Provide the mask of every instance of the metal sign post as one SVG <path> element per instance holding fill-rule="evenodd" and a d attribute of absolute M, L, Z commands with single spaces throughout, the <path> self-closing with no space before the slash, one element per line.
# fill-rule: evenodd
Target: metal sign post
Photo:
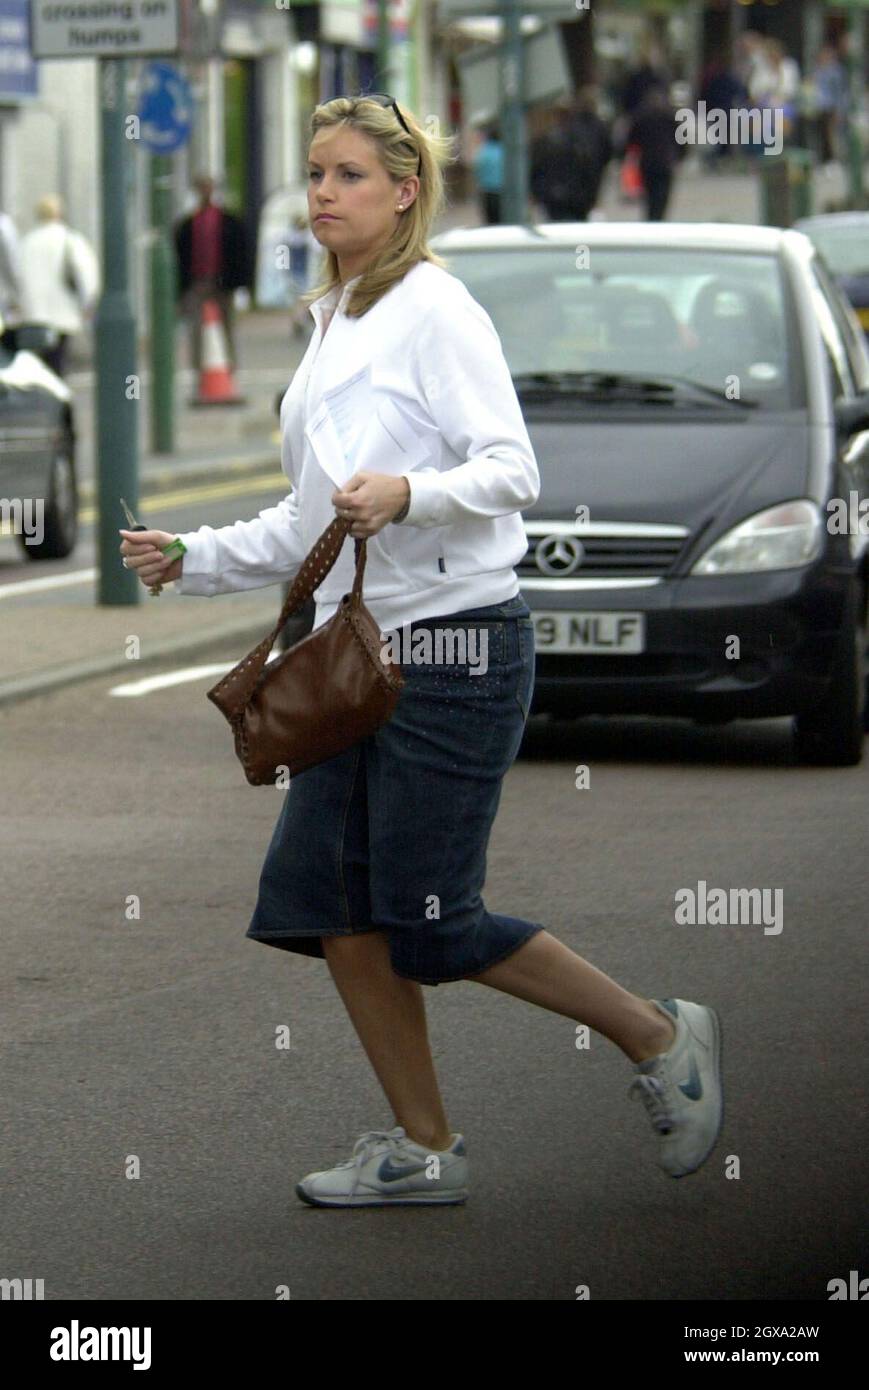
<path fill-rule="evenodd" d="M 138 388 L 136 328 L 129 291 L 126 167 L 131 142 L 126 137 L 126 57 L 176 52 L 178 43 L 178 0 L 125 0 L 95 21 L 93 0 L 32 0 L 32 47 L 34 58 L 97 57 L 101 137 L 103 290 L 95 316 L 97 439 L 98 527 L 97 531 L 98 603 L 106 605 L 137 605 L 143 591 L 134 571 L 125 570 L 120 563 L 118 528 L 124 523 L 119 498 L 125 496 L 135 512 L 138 506 Z"/>
<path fill-rule="evenodd" d="M 171 243 L 172 183 L 171 155 L 189 141 L 192 127 L 194 99 L 189 82 L 177 68 L 167 62 L 153 62 L 144 70 L 139 108 L 139 140 L 150 152 L 151 231 L 150 280 L 151 449 L 156 454 L 170 454 L 174 447 L 175 289 L 175 269 Z"/>
<path fill-rule="evenodd" d="M 521 15 L 520 0 L 504 0 L 501 10 L 504 27 L 504 35 L 500 58 L 501 137 L 504 144 L 504 166 L 505 170 L 502 219 L 507 224 L 523 224 L 527 215 L 527 159 L 525 147 L 524 95 L 525 89 L 525 56 L 521 33 Z"/>
<path fill-rule="evenodd" d="M 128 143 L 125 137 L 124 91 L 127 65 L 125 60 L 99 58 L 102 177 L 102 234 L 103 290 L 95 317 L 96 363 L 98 516 L 98 602 L 108 605 L 133 605 L 139 603 L 142 587 L 134 572 L 120 565 L 118 528 L 124 524 L 118 498 L 124 496 L 136 511 L 138 504 L 138 390 L 136 332 L 128 285 L 128 243 L 125 165 Z"/>

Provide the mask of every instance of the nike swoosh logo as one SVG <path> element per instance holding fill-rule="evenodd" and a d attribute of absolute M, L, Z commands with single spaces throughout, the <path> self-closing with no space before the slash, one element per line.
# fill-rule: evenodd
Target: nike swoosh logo
<path fill-rule="evenodd" d="M 418 1164 L 402 1167 L 396 1167 L 392 1158 L 388 1156 L 383 1160 L 377 1175 L 380 1181 L 388 1182 L 397 1180 L 423 1172 L 426 1168 L 427 1164 Z"/>
<path fill-rule="evenodd" d="M 690 1059 L 689 1078 L 687 1082 L 678 1083 L 680 1089 L 687 1098 L 695 1101 L 701 1099 L 703 1094 L 702 1085 L 696 1061 L 693 1057 Z"/>

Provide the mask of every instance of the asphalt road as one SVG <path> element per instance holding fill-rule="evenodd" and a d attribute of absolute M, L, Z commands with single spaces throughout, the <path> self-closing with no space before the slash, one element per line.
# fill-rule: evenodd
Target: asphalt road
<path fill-rule="evenodd" d="M 346 1158 L 359 1133 L 393 1122 L 323 962 L 283 954 L 244 939 L 282 791 L 247 787 L 204 677 L 138 698 L 114 697 L 109 677 L 0 710 L 4 774 L 4 959 L 0 1021 L 4 1097 L 2 1277 L 44 1278 L 46 1299 L 273 1300 L 280 1284 L 297 1300 L 573 1300 L 583 1284 L 593 1300 L 828 1299 L 827 1282 L 867 1268 L 866 1222 L 865 991 L 869 767 L 827 771 L 793 765 L 786 720 L 702 730 L 671 721 L 601 720 L 534 728 L 507 780 L 489 851 L 488 907 L 536 921 L 635 992 L 711 1002 L 722 1013 L 727 1094 L 724 1134 L 704 1170 L 676 1183 L 655 1167 L 655 1140 L 643 1107 L 628 1100 L 632 1064 L 596 1034 L 588 1050 L 576 1049 L 576 1023 L 468 982 L 426 989 L 433 1046 L 452 1128 L 467 1137 L 472 1194 L 465 1208 L 332 1211 L 303 1207 L 292 1190 L 300 1175 Z M 703 879 L 711 886 L 783 889 L 783 931 L 768 935 L 761 924 L 677 925 L 673 895 Z M 243 653 L 223 646 L 205 658 L 228 667 Z M 290 1051 L 275 1050 L 275 1028 L 290 1026 Z M 577 790 L 574 769 L 589 765 L 590 788 Z M 140 920 L 124 915 L 129 894 L 140 897 Z"/>

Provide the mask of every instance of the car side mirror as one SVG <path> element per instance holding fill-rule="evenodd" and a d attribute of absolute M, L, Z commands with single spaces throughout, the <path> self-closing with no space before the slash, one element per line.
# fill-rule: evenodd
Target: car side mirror
<path fill-rule="evenodd" d="M 834 404 L 834 416 L 838 432 L 847 436 L 869 429 L 869 392 L 864 392 L 854 398 L 846 400 L 837 400 Z"/>

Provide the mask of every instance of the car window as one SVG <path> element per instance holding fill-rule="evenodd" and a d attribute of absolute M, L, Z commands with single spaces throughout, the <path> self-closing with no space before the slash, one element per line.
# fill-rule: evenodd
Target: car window
<path fill-rule="evenodd" d="M 513 376 L 539 372 L 596 372 L 679 376 L 731 396 L 751 398 L 767 409 L 788 409 L 805 403 L 802 358 L 785 279 L 776 256 L 674 248 L 531 248 L 444 252 L 449 270 L 463 281 L 492 318 Z"/>
<path fill-rule="evenodd" d="M 808 236 L 836 275 L 869 275 L 869 239 L 867 235 L 867 222 L 857 224 L 841 225 L 797 224 L 796 228 Z"/>
<path fill-rule="evenodd" d="M 830 295 L 822 279 L 823 267 L 815 259 L 810 266 L 809 283 L 814 309 L 832 374 L 832 381 L 834 398 L 853 395 L 855 388 L 847 353 L 836 319 L 835 308 L 835 296 Z"/>
<path fill-rule="evenodd" d="M 829 381 L 831 396 L 835 400 L 849 397 L 852 393 L 846 380 L 841 377 L 839 367 L 826 342 L 823 343 L 823 353 Z"/>
<path fill-rule="evenodd" d="M 853 379 L 859 391 L 869 389 L 869 353 L 867 353 L 865 337 L 855 314 L 843 297 L 821 259 L 816 259 L 814 265 L 818 280 L 830 304 L 834 319 L 846 350 Z"/>

